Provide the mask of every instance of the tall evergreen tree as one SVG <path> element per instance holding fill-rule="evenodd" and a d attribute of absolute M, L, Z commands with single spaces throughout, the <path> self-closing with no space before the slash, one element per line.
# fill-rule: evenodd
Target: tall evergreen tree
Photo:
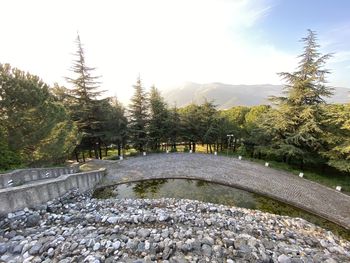
<path fill-rule="evenodd" d="M 140 77 L 138 77 L 136 84 L 133 86 L 134 90 L 134 94 L 131 100 L 131 104 L 129 106 L 129 129 L 130 139 L 132 144 L 135 149 L 141 152 L 144 151 L 147 145 L 147 136 L 148 114 L 148 105 L 147 96 L 142 85 Z"/>
<path fill-rule="evenodd" d="M 317 43 L 316 32 L 309 30 L 307 37 L 303 38 L 304 46 L 304 50 L 300 57 L 299 65 L 296 71 L 292 73 L 283 72 L 278 74 L 288 83 L 285 87 L 285 92 L 286 96 L 280 97 L 273 97 L 272 100 L 279 106 L 275 114 L 273 124 L 274 131 L 273 142 L 278 154 L 282 155 L 286 158 L 293 158 L 299 160 L 301 165 L 306 162 L 320 161 L 318 153 L 324 147 L 324 143 L 321 138 L 323 131 L 321 121 L 324 117 L 324 113 L 322 105 L 325 104 L 324 98 L 332 95 L 332 89 L 326 85 L 326 75 L 330 72 L 323 68 L 324 65 L 331 54 L 321 55 L 318 50 L 319 46 Z"/>
<path fill-rule="evenodd" d="M 99 77 L 93 74 L 95 68 L 89 67 L 86 65 L 84 49 L 78 34 L 75 42 L 78 48 L 77 49 L 71 70 L 74 74 L 74 77 L 67 77 L 66 80 L 74 86 L 70 91 L 70 95 L 72 98 L 72 103 L 70 107 L 72 117 L 76 124 L 79 132 L 82 136 L 82 141 L 81 145 L 85 145 L 88 147 L 93 147 L 95 151 L 95 158 L 99 156 L 98 152 L 101 152 L 99 148 L 101 143 L 100 138 L 100 122 L 99 117 L 96 113 L 101 105 L 101 102 L 97 99 L 103 92 L 98 90 L 100 82 L 98 80 Z"/>
<path fill-rule="evenodd" d="M 149 130 L 149 135 L 150 147 L 154 150 L 159 149 L 161 143 L 167 141 L 167 136 L 168 124 L 167 126 L 168 113 L 167 106 L 158 89 L 152 86 L 150 92 L 149 104 L 150 108 L 150 114 L 148 130 Z"/>

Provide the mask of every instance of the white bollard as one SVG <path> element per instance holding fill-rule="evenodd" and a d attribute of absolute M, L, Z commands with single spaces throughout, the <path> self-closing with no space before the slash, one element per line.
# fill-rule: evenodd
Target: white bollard
<path fill-rule="evenodd" d="M 299 177 L 303 178 L 304 175 L 301 171 L 299 174 Z"/>
<path fill-rule="evenodd" d="M 146 152 L 143 152 L 143 156 L 146 156 Z"/>
<path fill-rule="evenodd" d="M 192 150 L 189 150 L 189 153 L 192 153 Z"/>
<path fill-rule="evenodd" d="M 241 160 L 242 160 L 242 156 L 239 156 L 238 159 Z"/>
<path fill-rule="evenodd" d="M 265 167 L 269 167 L 269 163 L 267 162 L 265 162 Z"/>
<path fill-rule="evenodd" d="M 341 191 L 341 186 L 336 186 L 336 190 L 339 191 Z"/>
<path fill-rule="evenodd" d="M 167 155 L 169 152 L 169 150 L 166 150 Z"/>
<path fill-rule="evenodd" d="M 217 154 L 216 150 L 214 153 L 215 157 Z"/>
<path fill-rule="evenodd" d="M 123 155 L 119 156 L 119 160 L 123 160 L 123 156 L 121 156 Z"/>

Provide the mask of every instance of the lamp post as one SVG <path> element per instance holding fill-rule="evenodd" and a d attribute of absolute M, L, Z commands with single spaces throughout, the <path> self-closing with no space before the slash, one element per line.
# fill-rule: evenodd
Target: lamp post
<path fill-rule="evenodd" d="M 232 139 L 234 135 L 232 134 L 227 134 L 228 142 L 227 151 L 227 155 L 228 157 L 229 145 L 230 147 L 231 137 Z"/>

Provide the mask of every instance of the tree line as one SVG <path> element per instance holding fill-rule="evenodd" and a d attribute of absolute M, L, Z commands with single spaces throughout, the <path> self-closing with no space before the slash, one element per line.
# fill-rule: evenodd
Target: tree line
<path fill-rule="evenodd" d="M 116 98 L 103 98 L 98 77 L 94 75 L 94 69 L 86 66 L 84 50 L 78 35 L 76 42 L 77 49 L 72 67 L 73 76 L 66 79 L 73 88 L 67 88 L 57 85 L 50 87 L 37 77 L 19 70 L 11 68 L 9 64 L 0 65 L 0 152 L 0 169 L 10 169 L 22 164 L 31 165 L 46 163 L 59 163 L 70 157 L 82 161 L 87 157 L 101 158 L 106 155 L 110 145 L 114 145 L 118 150 L 118 155 L 122 155 L 122 150 L 129 147 L 141 152 L 146 151 L 177 150 L 178 145 L 185 145 L 185 149 L 195 152 L 198 145 L 205 145 L 208 152 L 231 151 L 253 157 L 275 160 L 298 166 L 303 169 L 305 165 L 330 166 L 346 173 L 350 172 L 350 104 L 326 104 L 325 98 L 332 96 L 332 88 L 327 86 L 326 77 L 330 72 L 323 67 L 332 54 L 321 55 L 315 32 L 309 30 L 307 36 L 302 39 L 304 46 L 298 66 L 294 72 L 278 73 L 286 83 L 282 97 L 270 97 L 272 105 L 262 105 L 250 107 L 239 106 L 226 110 L 218 110 L 213 101 L 206 101 L 200 105 L 194 104 L 179 108 L 167 104 L 157 88 L 153 86 L 147 93 L 140 77 L 136 81 L 130 104 L 126 110 Z"/>

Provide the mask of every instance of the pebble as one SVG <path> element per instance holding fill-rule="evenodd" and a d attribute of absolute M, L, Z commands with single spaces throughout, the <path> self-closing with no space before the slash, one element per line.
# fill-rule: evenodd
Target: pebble
<path fill-rule="evenodd" d="M 295 263 L 316 261 L 329 263 L 350 261 L 350 242 L 345 240 L 302 219 L 278 216 L 247 209 L 210 204 L 192 200 L 162 199 L 155 200 L 147 199 L 130 200 L 126 199 L 109 199 L 99 200 L 91 198 L 91 193 L 82 194 L 75 190 L 62 197 L 32 209 L 28 209 L 9 214 L 1 219 L 0 225 L 4 230 L 0 231 L 0 261 L 9 262 L 57 262 L 61 263 L 74 262 L 165 262 L 266 262 Z"/>

